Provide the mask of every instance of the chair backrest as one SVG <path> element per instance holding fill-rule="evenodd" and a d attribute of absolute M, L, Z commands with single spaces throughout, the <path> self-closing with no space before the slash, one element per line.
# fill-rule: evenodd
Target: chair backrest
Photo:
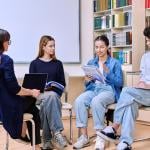
<path fill-rule="evenodd" d="M 65 98 L 65 102 L 69 101 L 68 100 L 68 96 L 69 86 L 69 76 L 68 72 L 65 71 L 64 74 L 65 74 L 65 78 L 66 86 L 64 92 L 65 96 L 64 94 Z"/>

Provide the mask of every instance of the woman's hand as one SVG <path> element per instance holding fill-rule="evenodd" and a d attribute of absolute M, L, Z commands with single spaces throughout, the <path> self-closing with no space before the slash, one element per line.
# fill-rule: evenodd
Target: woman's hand
<path fill-rule="evenodd" d="M 36 98 L 40 95 L 40 90 L 34 89 L 31 90 L 31 95 Z"/>
<path fill-rule="evenodd" d="M 150 89 L 150 84 L 147 84 L 143 81 L 142 81 L 138 82 L 138 83 L 135 87 L 137 88 Z"/>
<path fill-rule="evenodd" d="M 140 81 L 137 85 L 137 87 L 141 88 L 145 88 L 145 82 L 144 81 Z"/>
<path fill-rule="evenodd" d="M 85 81 L 88 82 L 92 80 L 93 80 L 92 76 L 86 75 L 85 77 Z"/>

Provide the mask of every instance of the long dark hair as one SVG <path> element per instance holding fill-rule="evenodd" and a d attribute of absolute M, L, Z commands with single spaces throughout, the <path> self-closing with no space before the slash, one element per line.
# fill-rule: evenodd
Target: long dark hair
<path fill-rule="evenodd" d="M 109 46 L 109 40 L 106 35 L 99 35 L 101 36 L 97 36 L 94 41 L 94 43 L 97 41 L 103 41 L 107 47 Z M 110 51 L 110 49 L 108 48 L 107 53 L 110 57 L 111 56 Z"/>
<path fill-rule="evenodd" d="M 49 40 L 50 41 L 55 41 L 53 37 L 51 36 L 45 35 L 41 37 L 39 45 L 39 52 L 37 58 L 42 57 L 44 54 L 43 46 L 46 46 Z M 56 59 L 55 52 L 54 55 L 50 56 L 52 59 Z"/>

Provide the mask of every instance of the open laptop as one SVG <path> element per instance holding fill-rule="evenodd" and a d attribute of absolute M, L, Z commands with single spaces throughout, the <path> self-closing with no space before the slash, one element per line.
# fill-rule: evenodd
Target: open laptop
<path fill-rule="evenodd" d="M 25 88 L 32 89 L 36 89 L 40 90 L 41 93 L 45 92 L 44 91 L 47 80 L 48 74 L 46 73 L 28 73 L 30 74 L 25 74 L 22 86 Z"/>

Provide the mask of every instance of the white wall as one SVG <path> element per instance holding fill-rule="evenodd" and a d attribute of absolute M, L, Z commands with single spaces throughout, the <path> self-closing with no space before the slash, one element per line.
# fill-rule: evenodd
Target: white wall
<path fill-rule="evenodd" d="M 83 74 L 83 72 L 81 68 L 81 65 L 86 64 L 88 60 L 92 58 L 93 54 L 93 18 L 92 7 L 93 5 L 91 0 L 81 0 L 81 17 L 80 21 L 81 25 L 80 29 L 81 39 L 81 64 L 66 64 L 64 65 L 64 69 L 68 72 L 70 76 L 82 76 Z M 25 73 L 27 73 L 29 68 L 29 64 L 15 64 L 15 68 L 16 76 L 19 77 L 23 77 Z M 57 40 L 56 43 L 57 45 Z"/>

